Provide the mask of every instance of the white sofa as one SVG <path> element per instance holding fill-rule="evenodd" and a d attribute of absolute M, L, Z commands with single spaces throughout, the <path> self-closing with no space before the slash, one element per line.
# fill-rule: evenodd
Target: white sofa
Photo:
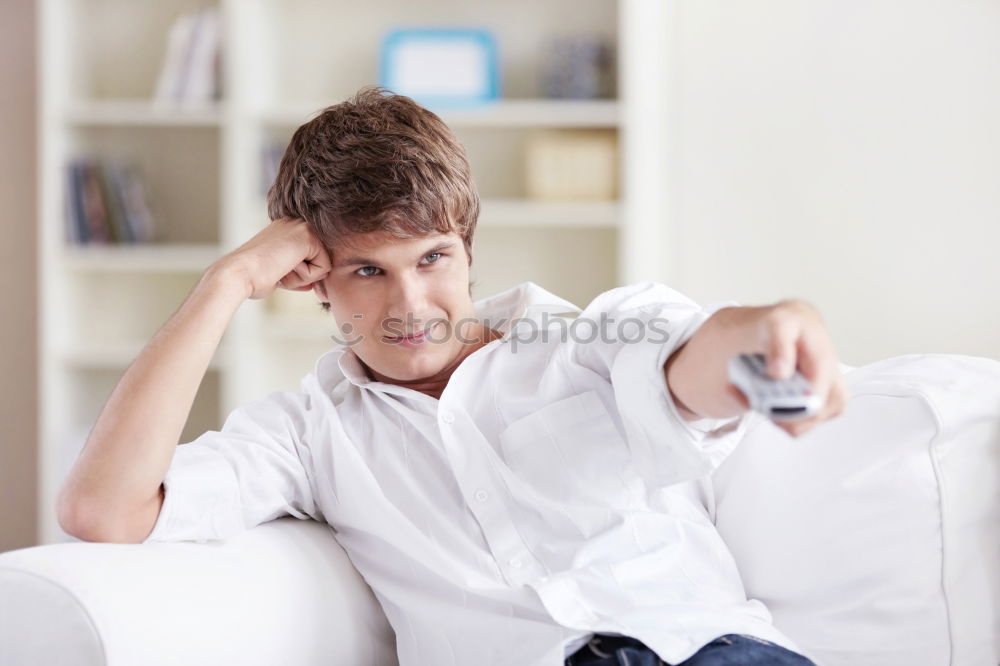
<path fill-rule="evenodd" d="M 747 437 L 712 478 L 715 521 L 737 559 L 749 594 L 767 603 L 778 625 L 823 666 L 996 666 L 1000 661 L 1000 362 L 958 355 L 912 355 L 889 359 L 846 372 L 853 397 L 844 415 L 795 440 L 764 419 L 756 419 Z M 287 517 L 259 526 L 221 543 L 61 544 L 0 553 L 0 665 L 203 665 L 396 664 L 393 635 L 374 597 L 326 525 Z"/>

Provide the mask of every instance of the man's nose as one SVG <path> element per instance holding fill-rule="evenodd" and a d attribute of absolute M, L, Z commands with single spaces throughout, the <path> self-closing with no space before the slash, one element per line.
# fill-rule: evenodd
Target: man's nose
<path fill-rule="evenodd" d="M 401 330 L 408 332 L 427 323 L 422 319 L 426 316 L 427 308 L 427 297 L 425 287 L 418 278 L 402 278 L 394 281 L 390 296 L 387 317 L 401 323 Z"/>

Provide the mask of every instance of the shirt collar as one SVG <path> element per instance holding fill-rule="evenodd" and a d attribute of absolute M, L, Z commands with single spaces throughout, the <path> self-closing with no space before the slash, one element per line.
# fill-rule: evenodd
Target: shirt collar
<path fill-rule="evenodd" d="M 490 297 L 474 301 L 474 308 L 478 318 L 491 328 L 503 332 L 503 339 L 507 339 L 520 325 L 530 321 L 536 324 L 541 323 L 545 312 L 551 316 L 562 315 L 575 317 L 582 310 L 570 302 L 555 295 L 536 284 L 529 281 Z"/>
<path fill-rule="evenodd" d="M 503 333 L 501 340 L 505 340 L 522 325 L 532 322 L 536 325 L 542 322 L 544 315 L 574 317 L 581 312 L 580 308 L 570 302 L 555 295 L 533 282 L 528 281 L 489 297 L 474 301 L 473 306 L 477 317 L 489 327 Z M 343 377 L 358 387 L 378 383 L 368 377 L 360 360 L 349 345 L 341 344 L 324 354 L 317 360 L 314 371 L 321 383 L 330 391 Z"/>

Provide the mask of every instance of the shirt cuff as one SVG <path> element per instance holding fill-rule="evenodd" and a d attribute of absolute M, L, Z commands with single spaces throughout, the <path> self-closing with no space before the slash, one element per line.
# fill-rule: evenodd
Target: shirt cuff
<path fill-rule="evenodd" d="M 153 529 L 143 542 L 165 542 L 188 541 L 202 542 L 224 539 L 244 529 L 240 516 L 238 488 L 232 468 L 218 452 L 195 441 L 177 446 L 170 466 L 163 480 L 165 492 L 163 504 Z"/>
<path fill-rule="evenodd" d="M 664 375 L 664 389 L 666 399 L 671 415 L 697 433 L 708 434 L 735 426 L 745 415 L 721 418 L 703 417 L 693 420 L 687 420 L 680 414 L 680 410 L 670 392 Z M 708 319 L 719 310 L 728 307 L 739 307 L 738 303 L 734 301 L 723 301 L 708 305 L 699 313 L 695 315 L 694 321 L 685 329 L 682 336 L 669 348 L 665 347 L 661 349 L 656 361 L 659 368 L 663 367 L 670 355 L 691 338 L 704 323 Z"/>

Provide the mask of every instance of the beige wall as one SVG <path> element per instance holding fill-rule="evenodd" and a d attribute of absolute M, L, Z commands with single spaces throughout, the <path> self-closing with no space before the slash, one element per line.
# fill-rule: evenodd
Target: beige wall
<path fill-rule="evenodd" d="M 4 302 L 0 314 L 0 551 L 36 545 L 36 453 L 37 449 L 36 408 L 37 381 L 36 376 L 36 184 L 35 136 L 36 118 L 35 89 L 35 28 L 34 3 L 29 0 L 5 0 L 0 7 L 0 167 L 0 277 Z"/>
<path fill-rule="evenodd" d="M 952 352 L 1000 358 L 1000 31 L 1000 3 L 990 0 L 755 0 L 681 0 L 672 4 L 670 147 L 671 236 L 667 248 L 674 284 L 700 302 L 731 299 L 750 304 L 796 295 L 816 303 L 824 314 L 844 361 L 854 365 L 905 353 Z"/>

